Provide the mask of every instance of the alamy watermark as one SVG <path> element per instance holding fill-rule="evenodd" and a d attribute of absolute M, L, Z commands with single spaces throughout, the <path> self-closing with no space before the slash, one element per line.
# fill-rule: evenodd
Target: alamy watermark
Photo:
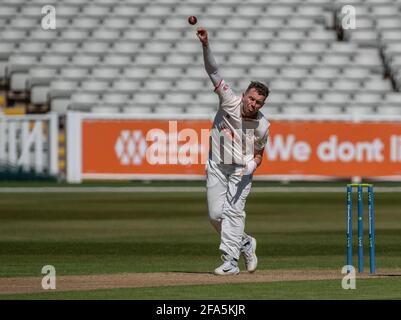
<path fill-rule="evenodd" d="M 354 6 L 350 5 L 346 5 L 342 7 L 341 12 L 341 22 L 342 28 L 346 30 L 351 29 L 356 29 L 356 10 Z"/>
<path fill-rule="evenodd" d="M 356 273 L 355 268 L 351 265 L 346 265 L 342 268 L 341 273 L 346 275 L 343 277 L 341 285 L 344 290 L 355 289 L 356 289 Z"/>
<path fill-rule="evenodd" d="M 54 266 L 52 265 L 46 265 L 42 267 L 41 273 L 44 275 L 45 275 L 42 279 L 41 285 L 43 290 L 50 290 L 48 289 L 55 290 L 56 288 L 56 270 Z"/>
<path fill-rule="evenodd" d="M 245 165 L 248 158 L 252 159 L 254 155 L 256 139 L 255 141 L 255 129 L 233 129 L 226 127 L 222 127 L 197 131 L 191 128 L 186 128 L 180 129 L 177 121 L 169 121 L 168 125 L 168 129 L 154 128 L 146 132 L 139 130 L 122 130 L 115 143 L 114 147 L 117 157 L 122 165 L 139 165 L 146 159 L 147 164 L 154 165 L 176 164 L 187 165 L 205 164 L 209 158 L 218 163 L 231 164 L 235 163 Z M 210 145 L 210 153 L 206 146 Z"/>
<path fill-rule="evenodd" d="M 43 6 L 41 11 L 43 16 L 41 20 L 41 25 L 44 30 L 55 30 L 56 28 L 56 11 L 55 7 L 50 5 L 45 5 L 47 6 Z"/>

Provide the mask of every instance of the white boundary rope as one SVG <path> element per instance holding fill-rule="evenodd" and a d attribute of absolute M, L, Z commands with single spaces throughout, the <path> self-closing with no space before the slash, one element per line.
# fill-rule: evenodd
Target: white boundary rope
<path fill-rule="evenodd" d="M 193 193 L 206 192 L 206 187 L 0 187 L 0 193 Z M 320 187 L 253 187 L 251 193 L 346 193 L 346 187 L 326 187 L 322 186 Z M 374 193 L 401 193 L 401 187 L 374 187 Z"/>

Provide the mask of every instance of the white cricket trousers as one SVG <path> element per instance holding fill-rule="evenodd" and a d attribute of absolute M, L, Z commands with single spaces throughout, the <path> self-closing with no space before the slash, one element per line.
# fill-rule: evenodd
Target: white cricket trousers
<path fill-rule="evenodd" d="M 211 224 L 221 236 L 221 240 L 219 249 L 234 258 L 239 259 L 240 255 L 241 241 L 248 236 L 244 233 L 245 225 L 245 220 L 246 214 L 244 210 L 247 196 L 249 195 L 252 183 L 252 175 L 238 175 L 244 166 L 229 164 L 219 164 L 209 159 L 206 165 L 208 213 Z"/>

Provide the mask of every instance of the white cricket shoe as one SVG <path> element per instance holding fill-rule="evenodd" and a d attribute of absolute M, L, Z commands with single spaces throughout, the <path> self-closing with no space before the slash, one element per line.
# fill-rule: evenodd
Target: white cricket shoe
<path fill-rule="evenodd" d="M 245 265 L 248 272 L 252 273 L 256 271 L 257 267 L 258 260 L 256 254 L 255 255 L 256 250 L 256 246 L 257 244 L 256 239 L 250 236 L 249 236 L 242 245 L 241 250 L 241 252 L 243 256 L 245 261 Z"/>
<path fill-rule="evenodd" d="M 236 275 L 240 272 L 237 261 L 232 258 L 228 255 L 222 255 L 221 257 L 224 263 L 219 267 L 214 270 L 214 274 L 217 275 Z"/>

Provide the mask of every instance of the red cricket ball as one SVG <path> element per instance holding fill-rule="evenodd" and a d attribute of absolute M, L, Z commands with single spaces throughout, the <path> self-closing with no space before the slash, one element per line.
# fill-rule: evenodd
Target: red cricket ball
<path fill-rule="evenodd" d="M 194 16 L 190 16 L 188 19 L 189 24 L 194 25 L 197 23 L 197 18 Z"/>

